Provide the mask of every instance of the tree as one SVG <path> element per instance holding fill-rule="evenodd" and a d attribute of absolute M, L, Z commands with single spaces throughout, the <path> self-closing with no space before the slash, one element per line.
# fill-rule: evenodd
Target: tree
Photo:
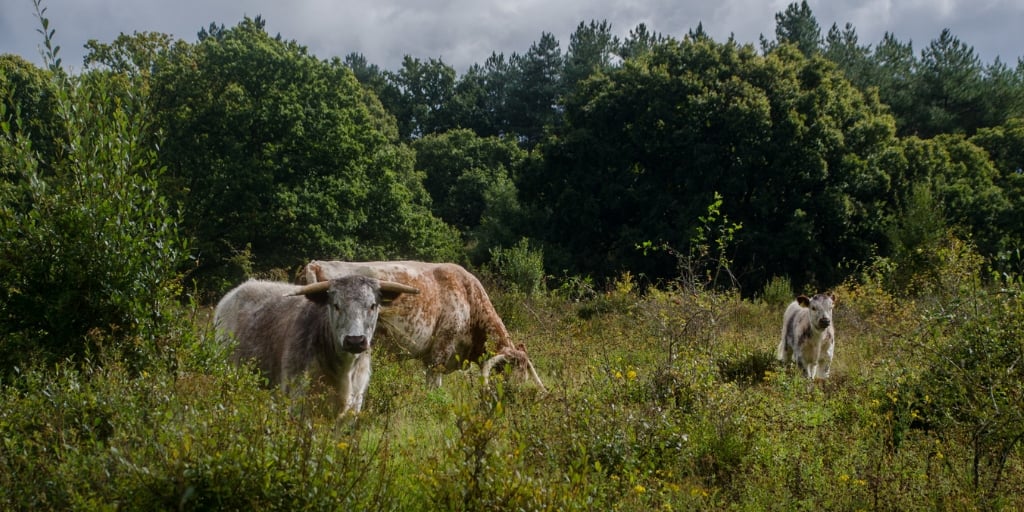
<path fill-rule="evenodd" d="M 4 111 L 0 115 L 0 122 L 8 125 L 14 133 L 18 133 L 30 141 L 39 158 L 40 171 L 45 175 L 51 174 L 49 162 L 53 161 L 58 147 L 62 145 L 60 141 L 60 122 L 57 116 L 56 95 L 54 78 L 51 73 L 34 65 L 18 56 L 10 54 L 0 55 L 0 107 Z"/>
<path fill-rule="evenodd" d="M 114 83 L 106 73 L 91 73 L 76 78 L 50 72 L 52 82 L 42 89 L 51 94 L 48 103 L 27 106 L 53 110 L 36 112 L 61 136 L 53 140 L 44 134 L 36 150 L 33 126 L 14 121 L 0 123 L 0 173 L 9 187 L 0 188 L 0 290 L 0 361 L 4 372 L 40 357 L 47 362 L 94 353 L 105 344 L 133 355 L 155 345 L 167 319 L 166 310 L 177 293 L 177 270 L 187 253 L 187 245 L 178 232 L 176 219 L 157 187 L 163 170 L 156 159 L 155 146 L 149 144 L 152 118 L 142 86 L 134 84 L 134 96 L 122 96 L 123 83 Z M 55 53 L 48 51 L 45 58 L 53 65 Z M 0 103 L 0 118 L 7 109 Z M 39 162 L 47 161 L 45 172 Z"/>
<path fill-rule="evenodd" d="M 455 87 L 455 95 L 450 106 L 454 126 L 470 129 L 480 136 L 502 136 L 508 134 L 509 98 L 509 79 L 513 69 L 503 53 L 493 53 L 482 65 L 474 64 L 460 78 Z"/>
<path fill-rule="evenodd" d="M 518 184 L 526 212 L 548 212 L 544 219 L 532 222 L 531 239 L 544 241 L 548 267 L 607 276 L 625 269 L 655 278 L 673 277 L 676 262 L 670 258 L 646 257 L 635 246 L 649 240 L 686 252 L 705 207 L 722 194 L 722 214 L 740 225 L 763 227 L 737 233 L 735 263 L 742 282 L 762 284 L 771 275 L 790 275 L 797 287 L 807 283 L 832 284 L 840 277 L 840 257 L 855 261 L 869 258 L 874 246 L 884 241 L 884 212 L 891 195 L 887 168 L 898 155 L 892 120 L 874 97 L 861 95 L 828 61 L 820 57 L 807 58 L 788 44 L 761 58 L 751 47 L 696 38 L 667 42 L 603 76 L 592 77 L 567 96 L 564 125 L 557 127 L 542 148 L 544 167 L 525 174 Z"/>
<path fill-rule="evenodd" d="M 630 30 L 629 34 L 619 47 L 618 52 L 619 57 L 623 60 L 636 57 L 640 55 L 648 52 L 657 44 L 663 43 L 666 37 L 656 32 L 651 32 L 644 23 L 640 23 L 634 29 Z M 702 25 L 698 23 L 698 30 L 703 31 Z"/>
<path fill-rule="evenodd" d="M 890 107 L 897 122 L 898 133 L 902 136 L 915 133 L 916 127 L 910 121 L 916 106 L 915 94 L 917 61 L 914 56 L 912 44 L 899 41 L 894 34 L 886 32 L 882 40 L 876 47 L 871 59 L 872 71 L 870 82 L 878 87 L 880 100 Z"/>
<path fill-rule="evenodd" d="M 389 85 L 381 98 L 387 108 L 398 120 L 400 136 L 404 139 L 418 138 L 430 133 L 439 133 L 455 127 L 449 108 L 455 94 L 455 70 L 439 59 L 430 59 L 425 62 L 407 55 L 403 59 L 402 68 L 396 73 L 385 73 Z"/>
<path fill-rule="evenodd" d="M 996 127 L 1015 119 L 1024 118 L 1024 60 L 1020 60 L 1014 70 L 1005 64 L 997 57 L 991 64 L 985 67 L 982 80 L 981 107 L 982 112 L 979 123 L 980 127 Z"/>
<path fill-rule="evenodd" d="M 152 32 L 135 32 L 130 36 L 122 33 L 111 43 L 101 43 L 94 39 L 89 40 L 84 47 L 88 50 L 83 60 L 86 67 L 101 65 L 113 72 L 133 76 L 143 75 L 148 76 L 152 73 L 162 56 L 168 52 L 174 43 L 170 35 Z"/>
<path fill-rule="evenodd" d="M 454 232 L 429 214 L 429 200 L 415 171 L 411 152 L 397 144 L 397 129 L 371 91 L 361 87 L 350 69 L 336 61 L 326 63 L 311 56 L 299 44 L 269 37 L 258 22 L 249 19 L 172 55 L 156 74 L 154 92 L 160 112 L 160 125 L 167 136 L 161 156 L 169 171 L 164 188 L 183 208 L 185 229 L 196 241 L 198 263 L 193 275 L 204 289 L 220 292 L 253 270 L 296 267 L 311 258 L 452 257 L 458 242 Z"/>
<path fill-rule="evenodd" d="M 836 24 L 832 25 L 825 39 L 825 46 L 823 55 L 837 65 L 839 69 L 843 71 L 847 79 L 856 85 L 864 92 L 872 84 L 870 80 L 871 76 L 869 72 L 871 51 L 869 46 L 863 46 L 859 44 L 855 28 L 848 22 L 841 31 Z"/>
<path fill-rule="evenodd" d="M 508 132 L 517 135 L 527 147 L 532 147 L 540 141 L 544 133 L 545 127 L 555 125 L 559 117 L 556 108 L 563 93 L 561 75 L 564 64 L 558 41 L 549 33 L 543 33 L 540 40 L 533 43 L 525 55 L 514 54 L 511 58 L 512 70 L 508 77 L 508 101 L 507 106 Z"/>
<path fill-rule="evenodd" d="M 506 239 L 496 234 L 495 229 L 502 225 L 507 236 L 513 236 L 521 221 L 515 216 L 518 212 L 517 194 L 514 179 L 527 160 L 527 153 L 512 140 L 495 137 L 479 137 L 470 130 L 461 129 L 439 134 L 429 135 L 414 142 L 418 169 L 425 171 L 427 177 L 424 183 L 433 200 L 433 214 L 460 230 L 466 238 L 466 245 L 474 248 L 475 256 L 485 255 L 490 248 L 496 245 L 512 245 L 518 238 Z M 479 231 L 486 218 L 491 223 L 482 244 Z"/>
<path fill-rule="evenodd" d="M 766 53 L 778 45 L 786 43 L 795 45 L 804 55 L 809 57 L 819 52 L 821 45 L 821 39 L 820 28 L 806 0 L 802 0 L 800 4 L 792 3 L 788 5 L 784 12 L 776 13 L 775 17 L 776 23 L 776 43 L 773 45 L 762 40 L 762 47 Z"/>
<path fill-rule="evenodd" d="M 922 52 L 915 82 L 915 98 L 918 104 L 907 122 L 913 127 L 913 132 L 923 137 L 929 137 L 943 133 L 964 133 L 969 135 L 982 125 L 982 65 L 972 49 L 955 37 L 945 28 L 938 39 L 934 40 Z"/>
<path fill-rule="evenodd" d="M 612 58 L 620 44 L 618 38 L 611 33 L 611 25 L 606 21 L 598 22 L 592 21 L 588 24 L 580 23 L 570 37 L 570 41 L 564 61 L 564 69 L 562 73 L 563 86 L 565 90 L 571 90 L 579 82 L 597 72 L 603 72 L 609 70 L 612 66 Z"/>
<path fill-rule="evenodd" d="M 984 149 L 989 155 L 998 174 L 996 183 L 1003 192 L 1009 205 L 1004 217 L 999 223 L 1005 231 L 1004 248 L 994 257 L 999 270 L 1010 271 L 1018 275 L 1024 273 L 1024 117 L 1008 120 L 1004 125 L 981 129 L 969 141 Z"/>
<path fill-rule="evenodd" d="M 1003 190 L 998 186 L 999 174 L 986 152 L 961 135 L 942 134 L 931 139 L 909 137 L 901 140 L 908 168 L 906 174 L 910 179 L 904 183 L 929 183 L 950 224 L 956 227 L 960 238 L 971 240 L 984 256 L 996 255 L 1006 244 L 1005 238 L 1008 233 L 1017 233 L 1021 229 L 1004 224 L 1011 206 Z"/>
<path fill-rule="evenodd" d="M 376 64 L 372 64 L 368 62 L 364 55 L 357 53 L 351 53 L 346 55 L 343 61 L 344 65 L 351 69 L 357 80 L 365 87 L 374 92 L 378 97 L 382 96 L 388 84 L 386 74 Z"/>

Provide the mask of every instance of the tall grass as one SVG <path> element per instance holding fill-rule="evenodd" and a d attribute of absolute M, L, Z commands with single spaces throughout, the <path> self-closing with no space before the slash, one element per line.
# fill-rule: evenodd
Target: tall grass
<path fill-rule="evenodd" d="M 234 368 L 212 338 L 207 311 L 168 300 L 177 287 L 171 268 L 184 247 L 161 200 L 151 198 L 150 150 L 145 149 L 138 120 L 102 82 L 62 85 L 68 147 L 93 150 L 69 153 L 60 179 L 42 187 L 32 146 L 5 124 L 0 142 L 3 175 L 29 178 L 21 196 L 10 185 L 0 190 L 5 214 L 0 223 L 8 250 L 40 265 L 27 281 L 10 269 L 2 291 L 40 302 L 3 302 L 2 360 L 18 362 L 0 370 L 0 510 L 973 510 L 1024 509 L 1022 450 L 1024 398 L 1024 283 L 1014 276 L 983 282 L 979 260 L 968 245 L 947 236 L 914 284 L 928 293 L 911 298 L 892 294 L 894 263 L 881 261 L 860 279 L 837 289 L 837 348 L 831 379 L 812 383 L 772 359 L 790 284 L 780 277 L 768 283 L 759 301 L 747 300 L 730 291 L 724 245 L 702 238 L 706 249 L 680 259 L 681 286 L 640 291 L 627 272 L 604 294 L 586 278 L 572 277 L 557 292 L 543 292 L 536 255 L 524 243 L 496 256 L 495 273 L 518 278 L 508 292 L 492 290 L 493 301 L 517 341 L 524 342 L 549 391 L 507 383 L 499 376 L 485 387 L 475 367 L 447 376 L 441 389 L 426 388 L 421 365 L 378 348 L 367 404 L 360 416 L 337 419 L 316 413 L 319 396 L 294 399 L 268 388 L 250 368 Z M 706 238 L 728 241 L 739 226 L 718 219 L 717 202 L 708 209 Z M 52 239 L 77 258 L 36 258 Z M 57 304 L 25 283 L 74 299 Z M 60 67 L 48 31 L 44 40 L 54 67 Z M 28 349 L 46 343 L 48 357 L 31 357 Z M 77 184 L 80 196 L 52 193 Z M 121 256 L 108 265 L 94 255 Z M 101 134 L 88 133 L 88 126 L 106 127 Z M 107 241 L 122 242 L 111 253 Z"/>
<path fill-rule="evenodd" d="M 585 304 L 545 294 L 516 304 L 526 312 L 511 328 L 516 340 L 525 340 L 550 392 L 503 382 L 484 388 L 475 368 L 446 376 L 442 389 L 427 389 L 420 364 L 378 349 L 366 410 L 359 417 L 340 421 L 310 413 L 276 391 L 265 389 L 252 372 L 223 365 L 203 323 L 175 334 L 182 342 L 178 362 L 155 364 L 139 375 L 116 363 L 30 367 L 4 386 L 0 408 L 0 508 L 259 509 L 500 510 L 852 510 L 1019 509 L 1024 479 L 1016 417 L 1020 409 L 1019 380 L 1004 380 L 992 388 L 1001 401 L 997 411 L 982 401 L 954 404 L 959 383 L 981 385 L 940 365 L 944 361 L 920 350 L 963 340 L 983 343 L 970 319 L 962 328 L 929 329 L 925 310 L 870 286 L 850 285 L 838 290 L 836 362 L 831 380 L 813 383 L 772 361 L 781 313 L 779 308 L 729 295 L 695 296 L 691 293 L 618 291 L 589 299 L 614 305 Z M 974 299 L 1004 304 L 982 318 L 1011 314 L 1019 306 L 1020 288 Z M 689 317 L 699 325 L 681 326 L 681 315 L 713 304 L 715 315 Z M 1005 339 L 986 351 L 1013 356 Z M 1012 370 L 1012 360 L 992 375 Z M 508 305 L 498 291 L 494 302 Z"/>

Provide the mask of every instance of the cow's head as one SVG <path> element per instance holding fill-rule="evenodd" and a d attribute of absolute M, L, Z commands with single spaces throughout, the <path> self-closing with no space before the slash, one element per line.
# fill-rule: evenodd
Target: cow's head
<path fill-rule="evenodd" d="M 398 283 L 360 276 L 346 276 L 339 278 L 318 282 L 304 286 L 289 295 L 304 296 L 309 300 L 322 306 L 333 336 L 341 350 L 351 353 L 361 353 L 369 349 L 378 318 L 379 306 L 391 302 L 403 293 L 416 294 L 420 291 L 413 287 Z"/>
<path fill-rule="evenodd" d="M 801 306 L 810 310 L 811 322 L 817 329 L 825 329 L 831 325 L 832 321 L 832 313 L 836 298 L 834 294 L 829 293 L 827 294 L 816 294 L 811 299 L 801 294 L 796 300 Z"/>

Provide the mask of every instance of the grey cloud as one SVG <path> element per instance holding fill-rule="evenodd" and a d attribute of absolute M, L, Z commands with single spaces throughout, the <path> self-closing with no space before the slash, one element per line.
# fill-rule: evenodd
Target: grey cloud
<path fill-rule="evenodd" d="M 123 32 L 160 31 L 193 42 L 197 32 L 212 22 L 232 26 L 245 16 L 263 15 L 269 32 L 299 42 L 320 58 L 342 57 L 351 52 L 363 53 L 369 61 L 389 70 L 397 68 L 406 54 L 423 59 L 440 58 L 460 71 L 475 63 L 481 63 L 493 52 L 522 53 L 545 32 L 553 33 L 565 52 L 571 33 L 580 22 L 607 20 L 617 36 L 624 37 L 641 22 L 651 30 L 680 38 L 700 23 L 711 36 L 720 42 L 733 35 L 739 42 L 757 44 L 760 36 L 774 37 L 775 13 L 783 11 L 790 2 L 783 0 L 724 0 L 717 2 L 690 0 L 577 0 L 554 2 L 539 0 L 478 1 L 472 0 L 354 0 L 350 1 L 306 0 L 283 2 L 268 0 L 235 1 L 183 0 L 178 2 L 109 0 L 44 0 L 66 63 L 80 69 L 84 43 L 92 38 L 107 43 Z M 1024 39 L 1019 28 L 1024 20 L 1024 0 L 847 0 L 831 1 L 815 0 L 809 4 L 824 33 L 833 24 L 853 23 L 862 44 L 875 45 L 886 31 L 894 33 L 901 41 L 912 41 L 917 53 L 948 27 L 963 42 L 972 46 L 985 63 L 999 55 L 1012 66 L 1024 53 Z M 19 54 L 38 64 L 41 40 L 31 0 L 0 0 L 0 52 Z"/>

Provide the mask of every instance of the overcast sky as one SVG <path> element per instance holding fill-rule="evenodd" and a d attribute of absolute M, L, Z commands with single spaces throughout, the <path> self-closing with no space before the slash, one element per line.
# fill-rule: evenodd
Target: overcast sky
<path fill-rule="evenodd" d="M 790 0 L 343 0 L 172 0 L 43 0 L 65 65 L 80 72 L 84 45 L 90 38 L 109 43 L 121 33 L 160 32 L 194 43 L 198 31 L 213 22 L 233 27 L 244 17 L 263 16 L 268 33 L 299 42 L 318 58 L 342 57 L 354 51 L 364 54 L 369 62 L 386 69 L 397 70 L 404 54 L 422 59 L 439 58 L 461 72 L 474 63 L 483 63 L 493 51 L 507 54 L 524 53 L 545 31 L 555 35 L 564 53 L 571 34 L 580 22 L 608 20 L 615 35 L 623 36 L 640 23 L 645 23 L 650 30 L 680 38 L 700 23 L 713 39 L 723 43 L 731 34 L 740 42 L 757 44 L 760 34 L 774 40 L 775 14 L 784 11 Z M 1024 0 L 812 0 L 808 2 L 824 36 L 834 22 L 841 28 L 848 22 L 855 26 L 861 44 L 876 45 L 887 30 L 903 42 L 911 42 L 916 55 L 947 28 L 964 43 L 971 46 L 984 64 L 998 57 L 1013 67 L 1024 54 Z M 31 0 L 0 0 L 0 53 L 15 53 L 41 65 L 39 24 Z"/>

